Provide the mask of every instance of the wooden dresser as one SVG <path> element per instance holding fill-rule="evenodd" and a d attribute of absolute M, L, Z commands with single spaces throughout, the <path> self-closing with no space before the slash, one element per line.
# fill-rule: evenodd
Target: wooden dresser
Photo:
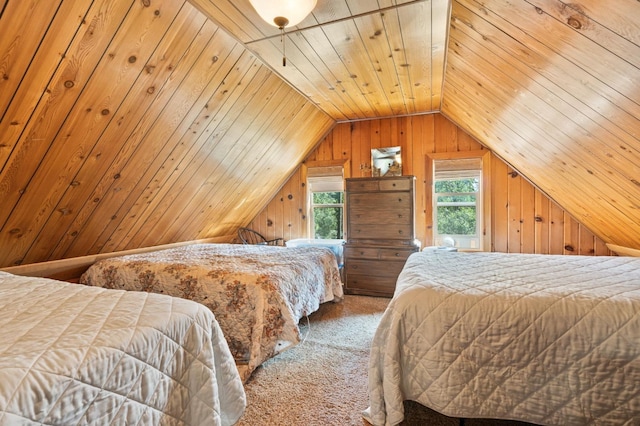
<path fill-rule="evenodd" d="M 415 237 L 415 176 L 397 176 L 395 177 L 355 178 L 346 179 L 347 239 L 344 249 L 345 275 L 345 293 L 352 294 L 383 296 L 392 296 L 394 291 L 397 278 L 410 254 L 419 250 Z"/>

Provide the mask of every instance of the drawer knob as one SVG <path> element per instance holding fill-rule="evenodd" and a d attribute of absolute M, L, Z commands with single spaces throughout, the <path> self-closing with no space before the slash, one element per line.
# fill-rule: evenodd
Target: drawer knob
<path fill-rule="evenodd" d="M 396 252 L 395 255 L 397 257 L 401 256 L 400 255 L 400 253 Z"/>

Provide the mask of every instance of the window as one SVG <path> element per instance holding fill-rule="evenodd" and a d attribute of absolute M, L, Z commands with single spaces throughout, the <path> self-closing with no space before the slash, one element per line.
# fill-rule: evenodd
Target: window
<path fill-rule="evenodd" d="M 433 230 L 434 244 L 438 246 L 454 246 L 460 249 L 475 250 L 482 250 L 483 213 L 482 202 L 483 196 L 482 157 L 468 158 L 433 160 Z"/>
<path fill-rule="evenodd" d="M 320 239 L 342 239 L 344 235 L 344 181 L 342 171 L 342 167 L 321 167 L 317 168 L 309 168 L 307 180 L 309 198 L 310 214 L 310 225 L 309 234 L 311 238 Z"/>

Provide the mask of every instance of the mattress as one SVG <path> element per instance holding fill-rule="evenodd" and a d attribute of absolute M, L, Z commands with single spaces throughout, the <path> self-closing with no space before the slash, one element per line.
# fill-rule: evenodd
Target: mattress
<path fill-rule="evenodd" d="M 94 264 L 80 279 L 81 283 L 102 287 L 163 293 L 196 301 L 211 309 L 222 328 L 243 380 L 246 381 L 254 369 L 268 359 L 300 342 L 299 320 L 317 310 L 322 303 L 343 298 L 343 291 L 336 258 L 330 249 L 322 247 L 301 247 L 297 248 L 260 245 L 216 244 L 195 244 L 160 251 L 105 259 Z"/>
<path fill-rule="evenodd" d="M 396 425 L 404 419 L 403 400 L 413 400 L 451 417 L 509 419 L 545 425 L 640 425 L 640 258 L 482 253 L 435 252 L 413 253 L 399 276 L 396 290 L 374 336 L 369 367 L 370 406 L 363 414 L 373 425 Z"/>
<path fill-rule="evenodd" d="M 99 425 L 118 424 L 232 425 L 241 417 L 246 405 L 245 393 L 228 346 L 211 311 L 198 303 L 163 295 L 103 289 L 39 278 L 22 277 L 0 272 L 0 424 L 59 424 L 63 425 L 94 424 Z"/>

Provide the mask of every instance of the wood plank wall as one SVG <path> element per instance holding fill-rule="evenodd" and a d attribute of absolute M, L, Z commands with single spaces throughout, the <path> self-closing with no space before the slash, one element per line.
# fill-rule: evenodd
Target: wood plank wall
<path fill-rule="evenodd" d="M 226 236 L 231 240 L 237 228 L 251 220 L 334 124 L 334 120 L 315 106 L 186 0 L 0 0 L 0 268 Z"/>
<path fill-rule="evenodd" d="M 416 230 L 423 247 L 431 244 L 430 195 L 425 182 L 426 154 L 433 153 L 481 150 L 485 148 L 442 114 L 431 114 L 338 124 L 333 130 L 306 159 L 306 163 L 344 160 L 349 168 L 348 173 L 353 177 L 370 176 L 370 149 L 380 147 L 401 146 L 403 158 L 403 175 L 416 175 Z M 491 175 L 492 196 L 491 239 L 492 251 L 517 253 L 611 255 L 604 242 L 583 226 L 502 160 L 492 154 Z M 286 240 L 308 237 L 306 213 L 304 173 L 299 167 L 268 204 L 248 225 L 269 238 L 282 237 Z"/>

